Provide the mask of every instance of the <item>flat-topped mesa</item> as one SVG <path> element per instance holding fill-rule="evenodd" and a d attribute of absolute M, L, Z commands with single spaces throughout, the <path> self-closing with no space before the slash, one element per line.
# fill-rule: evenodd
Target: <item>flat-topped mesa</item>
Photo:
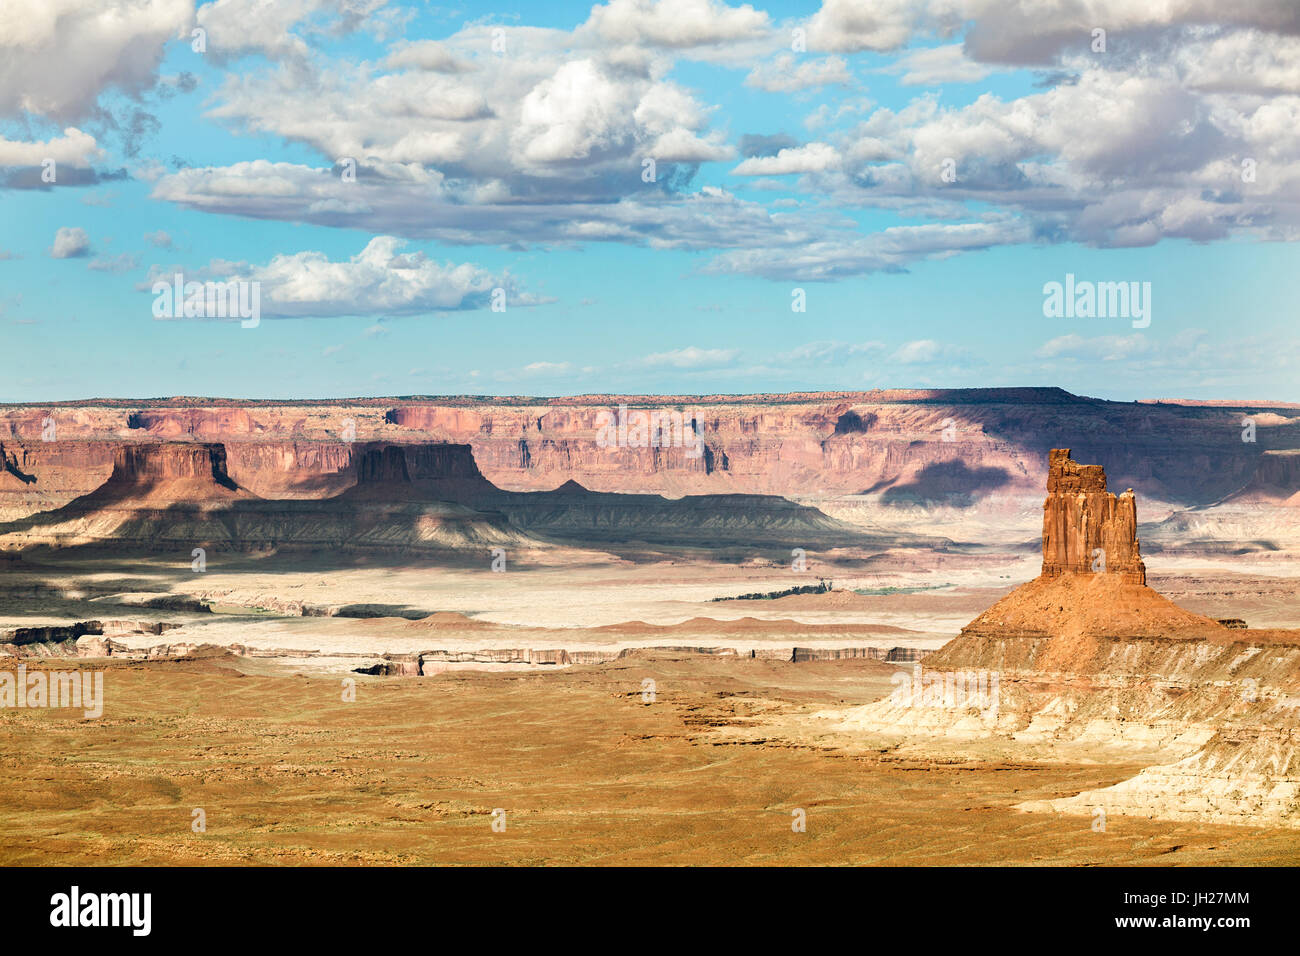
<path fill-rule="evenodd" d="M 353 464 L 356 474 L 356 485 L 346 493 L 352 497 L 376 497 L 397 500 L 460 500 L 459 493 L 469 490 L 496 490 L 480 472 L 470 445 L 450 443 L 397 443 L 371 442 L 358 444 L 353 451 Z"/>
<path fill-rule="evenodd" d="M 475 460 L 472 448 L 467 444 L 432 442 L 403 444 L 399 443 L 371 442 L 356 445 L 353 458 L 356 469 L 358 483 L 395 482 L 459 479 L 466 480 L 484 480 Z"/>
<path fill-rule="evenodd" d="M 219 443 L 155 442 L 123 445 L 115 449 L 113 469 L 105 488 L 157 487 L 177 483 L 186 493 L 205 486 L 215 490 L 236 491 L 238 487 L 227 474 L 225 446 Z"/>
<path fill-rule="evenodd" d="M 1049 456 L 1048 493 L 1044 507 L 1042 576 L 1049 577 L 1065 573 L 1118 573 L 1124 582 L 1144 584 L 1146 580 L 1137 537 L 1136 500 L 1131 488 L 1118 497 L 1107 491 L 1105 470 L 1099 465 L 1082 465 L 1070 459 L 1070 449 L 1052 449 Z"/>

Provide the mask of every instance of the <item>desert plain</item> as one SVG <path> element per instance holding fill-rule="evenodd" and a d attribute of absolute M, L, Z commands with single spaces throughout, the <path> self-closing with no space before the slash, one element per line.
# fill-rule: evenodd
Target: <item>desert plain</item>
<path fill-rule="evenodd" d="M 0 862 L 11 864 L 471 864 L 1266 865 L 1300 860 L 1300 768 L 1292 766 L 1300 687 L 1297 408 L 1103 402 L 1046 389 L 779 396 L 243 403 L 190 399 L 4 407 L 0 483 L 0 672 L 103 674 L 103 714 L 50 706 L 0 708 Z M 627 406 L 685 410 L 704 448 L 600 444 L 596 412 Z M 1259 421 L 1259 444 L 1240 441 L 1242 415 Z"/>

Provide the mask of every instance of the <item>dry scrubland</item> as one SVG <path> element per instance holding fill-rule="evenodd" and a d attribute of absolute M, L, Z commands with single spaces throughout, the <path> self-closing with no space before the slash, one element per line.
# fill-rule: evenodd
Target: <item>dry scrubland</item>
<path fill-rule="evenodd" d="M 888 693 L 892 666 L 863 661 L 799 664 L 659 655 L 633 661 L 529 674 L 463 673 L 409 681 L 359 677 L 355 703 L 343 703 L 338 679 L 257 672 L 257 662 L 226 657 L 107 665 L 108 710 L 97 722 L 70 718 L 65 711 L 10 711 L 0 741 L 0 862 L 7 864 L 958 864 L 1286 864 L 1300 861 L 1300 841 L 1289 831 L 1112 818 L 1105 833 L 1093 832 L 1089 817 L 1018 812 L 1012 805 L 1114 784 L 1139 768 L 1121 763 L 1020 763 L 986 759 L 921 762 L 811 734 L 802 716 L 826 707 L 860 704 Z M 644 704 L 640 690 L 646 677 L 657 681 L 656 702 Z M 807 832 L 791 830 L 791 809 L 807 810 Z M 491 831 L 491 810 L 507 810 L 505 833 Z M 207 832 L 191 832 L 192 809 L 207 813 Z"/>

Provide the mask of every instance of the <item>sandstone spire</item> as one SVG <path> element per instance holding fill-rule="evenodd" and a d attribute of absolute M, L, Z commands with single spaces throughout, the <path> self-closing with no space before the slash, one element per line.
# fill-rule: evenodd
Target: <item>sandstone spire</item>
<path fill-rule="evenodd" d="M 1048 493 L 1044 506 L 1042 576 L 1049 577 L 1069 572 L 1084 573 L 1104 572 L 1120 574 L 1125 582 L 1145 584 L 1145 568 L 1141 559 L 1137 537 L 1136 502 L 1131 488 L 1118 497 L 1107 491 L 1105 470 L 1099 465 L 1082 465 L 1070 459 L 1070 449 L 1052 449 L 1049 456 Z"/>

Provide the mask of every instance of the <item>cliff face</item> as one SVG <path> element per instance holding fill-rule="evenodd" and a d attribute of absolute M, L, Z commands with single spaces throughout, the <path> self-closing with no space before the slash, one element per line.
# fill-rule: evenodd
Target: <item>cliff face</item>
<path fill-rule="evenodd" d="M 386 411 L 385 424 L 410 437 L 471 444 L 486 475 L 498 486 L 514 490 L 546 490 L 572 479 L 595 491 L 662 494 L 741 493 L 792 495 L 859 494 L 871 489 L 930 500 L 969 490 L 966 482 L 937 480 L 932 466 L 951 467 L 982 482 L 979 491 L 1027 492 L 1035 483 L 1011 445 L 989 436 L 948 407 L 916 408 L 901 406 L 876 412 L 850 401 L 693 404 L 679 397 L 631 398 L 568 405 L 453 407 L 422 405 L 399 406 Z M 687 440 L 654 441 L 636 437 L 634 416 L 675 412 L 694 425 Z M 632 421 L 624 440 L 602 443 L 602 426 L 619 419 L 621 406 Z"/>
<path fill-rule="evenodd" d="M 1228 499 L 1230 504 L 1257 504 L 1278 505 L 1294 508 L 1300 507 L 1300 450 L 1266 451 L 1260 457 L 1259 466 L 1249 484 L 1239 492 Z"/>
<path fill-rule="evenodd" d="M 466 503 L 467 491 L 497 492 L 479 471 L 471 447 L 466 444 L 391 444 L 375 442 L 359 444 L 353 449 L 350 468 L 355 475 L 355 486 L 345 493 L 350 497 L 384 498 L 390 500 L 453 500 Z"/>
<path fill-rule="evenodd" d="M 162 438 L 201 437 L 216 435 L 231 437 L 253 434 L 261 429 L 255 429 L 252 418 L 246 410 L 238 408 L 222 408 L 218 409 L 187 409 L 162 411 L 150 410 L 133 413 L 128 416 L 128 428 L 140 429 Z"/>
<path fill-rule="evenodd" d="M 468 445 L 447 443 L 403 445 L 399 444 L 367 443 L 356 448 L 353 457 L 358 485 L 387 481 L 456 480 L 485 481 L 476 463 L 472 448 Z"/>
<path fill-rule="evenodd" d="M 433 478 L 478 475 L 468 446 L 359 445 L 348 467 L 359 483 L 344 494 L 312 500 L 265 500 L 234 483 L 227 471 L 223 444 L 180 441 L 123 444 L 116 449 L 112 472 L 101 487 L 56 509 L 0 525 L 0 549 L 105 547 L 180 553 L 188 563 L 195 547 L 216 551 L 330 550 L 340 553 L 371 550 L 399 552 L 474 550 L 497 546 L 538 547 L 543 545 L 509 524 L 504 515 L 484 513 L 428 494 Z"/>
<path fill-rule="evenodd" d="M 1148 500 L 1185 505 L 1208 505 L 1244 488 L 1265 464 L 1269 501 L 1300 492 L 1300 469 L 1282 467 L 1265 452 L 1300 447 L 1300 410 L 1294 407 L 1116 403 L 1082 398 L 1054 389 L 888 391 L 736 396 L 579 396 L 571 398 L 467 398 L 276 402 L 173 398 L 141 402 L 98 400 L 61 405 L 0 407 L 0 444 L 7 460 L 34 482 L 0 474 L 0 518 L 50 509 L 92 490 L 108 476 L 118 444 L 177 439 L 225 444 L 231 478 L 261 496 L 280 498 L 320 497 L 338 493 L 354 483 L 354 445 L 374 442 L 469 445 L 487 481 L 513 491 L 551 490 L 572 479 L 593 491 L 671 495 L 768 494 L 805 498 L 866 495 L 873 507 L 968 506 L 991 499 L 1014 501 L 1017 511 L 1036 498 L 1047 475 L 1045 454 L 1051 446 L 1070 445 L 1092 460 L 1105 460 L 1112 480 L 1142 488 Z M 677 412 L 697 425 L 702 448 L 680 442 L 601 442 L 601 426 L 622 408 L 632 413 Z M 1255 422 L 1257 442 L 1242 441 L 1243 415 Z"/>
<path fill-rule="evenodd" d="M 55 508 L 102 485 L 111 473 L 117 445 L 110 441 L 43 441 L 38 438 L 28 442 L 9 439 L 0 443 L 0 522 Z"/>
<path fill-rule="evenodd" d="M 1207 504 L 1241 487 L 1252 476 L 1265 448 L 1300 447 L 1300 413 L 1284 406 L 1272 411 L 1172 404 L 1121 404 L 1077 397 L 1057 389 L 990 389 L 986 390 L 914 390 L 757 396 L 593 396 L 546 400 L 452 400 L 395 404 L 385 410 L 383 428 L 417 439 L 470 443 L 485 474 L 498 486 L 514 490 L 552 489 L 571 477 L 592 490 L 676 494 L 735 492 L 794 496 L 879 495 L 886 504 L 969 503 L 990 496 L 1032 497 L 1044 486 L 1047 449 L 1065 442 L 1109 466 L 1113 479 L 1141 487 L 1148 497 L 1175 504 Z M 681 447 L 627 444 L 600 447 L 599 427 L 623 406 L 631 413 L 657 410 L 678 411 L 697 423 L 704 454 L 690 457 Z M 1258 423 L 1258 442 L 1243 443 L 1241 421 L 1247 413 Z"/>
<path fill-rule="evenodd" d="M 262 497 L 271 498 L 321 498 L 336 495 L 355 483 L 353 468 L 354 445 L 340 441 L 290 441 L 254 440 L 225 442 L 230 475 L 240 485 Z"/>
<path fill-rule="evenodd" d="M 229 476 L 226 466 L 226 453 L 223 444 L 170 442 L 121 445 L 116 448 L 113 469 L 108 479 L 91 497 L 97 500 L 127 498 L 163 499 L 181 502 L 189 502 L 247 496 Z"/>
<path fill-rule="evenodd" d="M 1048 495 L 1044 503 L 1042 576 L 1050 577 L 1068 572 L 1089 573 L 1102 572 L 1120 574 L 1126 583 L 1145 585 L 1145 567 L 1141 559 L 1137 537 L 1136 499 L 1131 488 L 1118 497 L 1108 492 L 1105 472 L 1101 466 L 1080 464 L 1070 459 L 1070 449 L 1053 449 L 1050 453 L 1047 485 Z"/>
<path fill-rule="evenodd" d="M 167 443 L 163 444 L 141 444 L 120 446 L 115 451 L 114 466 L 109 481 L 113 483 L 150 484 L 175 479 L 211 479 L 216 483 L 228 488 L 234 487 L 226 471 L 226 452 L 222 444 L 206 444 Z"/>

